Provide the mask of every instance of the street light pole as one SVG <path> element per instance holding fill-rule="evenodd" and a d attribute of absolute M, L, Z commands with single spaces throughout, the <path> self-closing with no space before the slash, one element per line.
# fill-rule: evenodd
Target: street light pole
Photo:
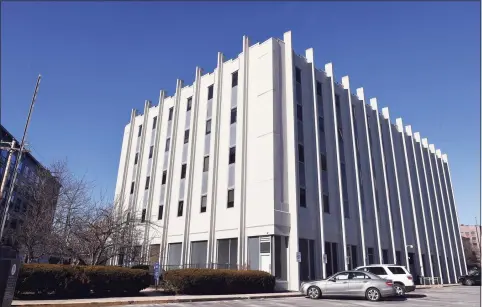
<path fill-rule="evenodd" d="M 9 152 L 6 165 L 4 174 L 0 187 L 0 203 L 3 198 L 4 188 L 5 190 L 6 182 L 7 182 L 10 168 L 11 160 L 13 154 L 15 150 L 16 141 L 14 140 L 12 140 L 11 145 L 11 147 L 7 149 Z"/>
<path fill-rule="evenodd" d="M 20 145 L 18 156 L 16 160 L 15 165 L 13 171 L 13 175 L 9 190 L 7 196 L 1 224 L 0 229 L 0 243 L 3 236 L 4 230 L 7 217 L 12 197 L 19 166 L 21 161 L 28 129 L 34 105 L 36 100 L 39 87 L 41 79 L 41 75 L 39 75 L 36 84 L 29 111 L 27 119 L 25 126 L 23 136 Z"/>

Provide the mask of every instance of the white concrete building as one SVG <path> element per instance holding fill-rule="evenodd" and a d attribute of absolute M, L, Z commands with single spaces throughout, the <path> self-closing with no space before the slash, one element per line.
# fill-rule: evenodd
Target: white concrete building
<path fill-rule="evenodd" d="M 125 126 L 116 191 L 120 209 L 146 221 L 143 253 L 146 259 L 168 265 L 231 267 L 248 267 L 270 272 L 276 276 L 281 287 L 298 290 L 300 281 L 325 277 L 337 271 L 371 263 L 399 263 L 407 266 L 414 276 L 442 277 L 442 283 L 453 283 L 466 269 L 447 157 L 398 119 L 392 124 L 388 108 L 379 109 L 376 98 L 366 100 L 363 89 L 350 89 L 349 77 L 342 77 L 342 84 L 336 83 L 332 64 L 326 64 L 324 71 L 315 67 L 313 49 L 306 50 L 305 56 L 294 54 L 291 33 L 287 32 L 282 40 L 274 38 L 251 46 L 247 37 L 243 37 L 242 52 L 236 59 L 227 60 L 218 52 L 217 67 L 213 73 L 205 74 L 197 67 L 194 84 L 188 86 L 178 79 L 175 95 L 169 97 L 161 90 L 158 106 L 146 101 L 143 114 L 132 111 L 130 123 Z"/>

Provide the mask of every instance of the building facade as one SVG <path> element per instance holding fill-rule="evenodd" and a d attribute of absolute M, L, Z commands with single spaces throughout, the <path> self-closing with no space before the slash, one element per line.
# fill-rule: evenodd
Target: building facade
<path fill-rule="evenodd" d="M 481 251 L 481 233 L 482 227 L 479 225 L 468 225 L 460 224 L 460 230 L 463 242 L 466 247 L 466 252 L 465 250 L 467 262 L 470 262 L 470 265 L 479 264 L 480 267 Z"/>
<path fill-rule="evenodd" d="M 48 203 L 52 218 L 55 211 L 60 189 L 60 182 L 29 152 L 24 152 L 18 168 L 18 172 L 12 196 L 5 228 L 6 230 L 1 241 L 1 243 L 17 246 L 17 234 L 22 231 L 22 227 L 28 217 L 29 212 L 37 210 L 29 210 L 33 207 L 38 205 L 39 198 L 44 198 Z M 0 220 L 3 216 L 5 206 L 12 181 L 16 161 L 18 157 L 18 151 L 13 153 L 9 166 L 10 170 L 0 204 Z M 7 165 L 9 151 L 0 149 L 0 182 L 3 178 Z M 0 125 L 0 140 L 3 142 L 10 142 L 15 139 L 17 143 L 17 149 L 21 143 L 4 127 Z M 41 190 L 35 188 L 40 178 L 44 179 L 45 184 L 43 184 Z M 22 246 L 18 247 L 22 250 Z"/>
<path fill-rule="evenodd" d="M 201 68 L 196 69 L 194 85 L 186 85 L 178 79 L 175 94 L 169 97 L 162 90 L 157 106 L 146 101 L 143 114 L 132 111 L 130 122 L 125 126 L 116 189 L 118 212 L 137 216 L 144 228 L 144 241 L 140 242 L 145 259 L 168 266 L 246 267 L 267 271 L 276 276 L 279 287 L 298 290 L 300 281 L 326 277 L 338 271 L 372 263 L 398 263 L 407 266 L 414 276 L 440 277 L 443 283 L 453 283 L 466 271 L 456 208 L 447 157 L 398 119 L 392 124 L 388 108 L 379 109 L 376 98 L 366 100 L 363 89 L 350 89 L 349 77 L 343 77 L 341 84 L 336 82 L 332 63 L 326 64 L 323 71 L 315 67 L 313 49 L 306 50 L 305 56 L 296 55 L 292 48 L 291 32 L 286 32 L 282 41 L 275 38 L 253 45 L 244 36 L 242 53 L 236 58 L 227 61 L 218 53 L 217 66 L 213 73 L 204 74 Z"/>

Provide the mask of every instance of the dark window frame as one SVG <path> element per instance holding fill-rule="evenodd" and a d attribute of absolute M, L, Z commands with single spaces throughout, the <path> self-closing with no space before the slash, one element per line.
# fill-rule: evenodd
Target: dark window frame
<path fill-rule="evenodd" d="M 173 117 L 173 107 L 170 107 L 168 113 L 169 111 L 168 116 L 168 121 L 171 121 Z"/>
<path fill-rule="evenodd" d="M 211 133 L 211 127 L 212 129 L 211 125 L 212 121 L 213 120 L 209 119 L 206 122 L 205 136 L 206 135 L 212 134 Z"/>
<path fill-rule="evenodd" d="M 167 170 L 164 170 L 162 175 L 162 179 L 161 184 L 162 185 L 166 184 L 167 180 Z"/>
<path fill-rule="evenodd" d="M 150 176 L 148 176 L 146 177 L 145 190 L 148 190 L 150 186 Z"/>
<path fill-rule="evenodd" d="M 230 124 L 233 124 L 237 122 L 237 108 L 235 107 L 231 109 L 230 118 Z"/>
<path fill-rule="evenodd" d="M 233 189 L 229 189 L 228 191 L 227 200 L 227 208 L 233 208 L 234 206 L 235 195 L 234 194 L 234 187 Z M 233 197 L 230 197 L 231 196 Z"/>
<path fill-rule="evenodd" d="M 164 205 L 160 205 L 158 209 L 158 220 L 162 220 L 163 216 L 163 213 Z"/>
<path fill-rule="evenodd" d="M 209 170 L 209 155 L 205 156 L 204 155 L 203 162 L 203 172 L 208 172 Z"/>
<path fill-rule="evenodd" d="M 188 98 L 187 101 L 187 110 L 185 111 L 189 112 L 192 108 L 192 96 Z"/>
<path fill-rule="evenodd" d="M 323 212 L 329 214 L 330 214 L 330 209 L 329 194 L 323 194 Z"/>
<path fill-rule="evenodd" d="M 185 163 L 186 164 L 182 164 L 181 169 L 181 179 L 185 179 L 187 171 L 187 164 Z"/>
<path fill-rule="evenodd" d="M 138 163 L 138 161 L 139 153 L 136 153 L 135 156 L 134 161 L 134 165 L 137 165 Z"/>
<path fill-rule="evenodd" d="M 236 71 L 232 73 L 232 82 L 231 86 L 232 88 L 238 86 L 238 71 Z"/>
<path fill-rule="evenodd" d="M 304 163 L 305 161 L 304 149 L 304 145 L 302 144 L 298 144 L 298 161 Z"/>
<path fill-rule="evenodd" d="M 134 194 L 135 188 L 135 182 L 134 180 L 131 184 L 130 194 L 132 194 L 130 195 Z"/>
<path fill-rule="evenodd" d="M 295 80 L 296 82 L 301 84 L 301 79 L 302 81 L 301 77 L 302 75 L 301 73 L 301 69 L 299 67 L 295 67 Z"/>
<path fill-rule="evenodd" d="M 190 131 L 188 128 L 186 131 L 185 129 L 184 138 L 184 144 L 187 144 L 189 141 L 189 137 Z"/>
<path fill-rule="evenodd" d="M 208 88 L 208 95 L 207 100 L 213 99 L 214 89 L 214 85 L 210 85 Z"/>
<path fill-rule="evenodd" d="M 232 146 L 234 147 L 230 147 L 229 152 L 229 165 L 234 164 L 236 161 L 236 146 Z"/>
<path fill-rule="evenodd" d="M 153 119 L 152 129 L 154 129 L 152 130 L 156 129 L 157 125 L 157 117 L 156 115 Z"/>
<path fill-rule="evenodd" d="M 178 217 L 182 217 L 183 213 L 184 201 L 182 200 L 178 202 L 177 218 Z"/>
<path fill-rule="evenodd" d="M 150 146 L 149 153 L 149 158 L 150 160 L 153 156 L 154 150 L 154 146 L 152 146 L 154 145 Z"/>
<path fill-rule="evenodd" d="M 201 198 L 200 213 L 205 213 L 207 210 L 207 195 L 202 195 Z"/>
<path fill-rule="evenodd" d="M 306 208 L 307 207 L 306 196 L 306 188 L 302 187 L 300 187 L 299 190 L 299 203 L 300 207 Z"/>
<path fill-rule="evenodd" d="M 141 222 L 145 222 L 146 218 L 146 209 L 142 209 L 141 220 Z"/>
<path fill-rule="evenodd" d="M 303 121 L 303 109 L 301 105 L 299 104 L 297 104 L 297 108 L 296 112 L 297 118 L 299 121 Z"/>
<path fill-rule="evenodd" d="M 138 137 L 141 137 L 142 133 L 142 125 L 139 125 L 138 128 Z"/>

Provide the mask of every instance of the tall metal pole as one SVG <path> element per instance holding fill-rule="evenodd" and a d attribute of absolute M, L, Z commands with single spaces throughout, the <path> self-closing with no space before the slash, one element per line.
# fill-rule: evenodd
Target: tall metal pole
<path fill-rule="evenodd" d="M 8 178 L 10 167 L 11 159 L 13 154 L 15 150 L 16 141 L 12 139 L 11 146 L 8 150 L 9 150 L 9 153 L 5 169 L 5 171 L 0 187 L 0 203 L 3 198 L 3 194 Z"/>
<path fill-rule="evenodd" d="M 23 134 L 17 159 L 16 160 L 13 172 L 13 177 L 10 186 L 7 199 L 4 210 L 3 214 L 2 221 L 0 228 L 0 243 L 3 236 L 4 230 L 7 217 L 11 200 L 12 197 L 19 166 L 21 161 L 28 129 L 33 109 L 36 100 L 39 87 L 41 79 L 41 75 L 39 75 L 36 84 L 29 111 Z"/>

